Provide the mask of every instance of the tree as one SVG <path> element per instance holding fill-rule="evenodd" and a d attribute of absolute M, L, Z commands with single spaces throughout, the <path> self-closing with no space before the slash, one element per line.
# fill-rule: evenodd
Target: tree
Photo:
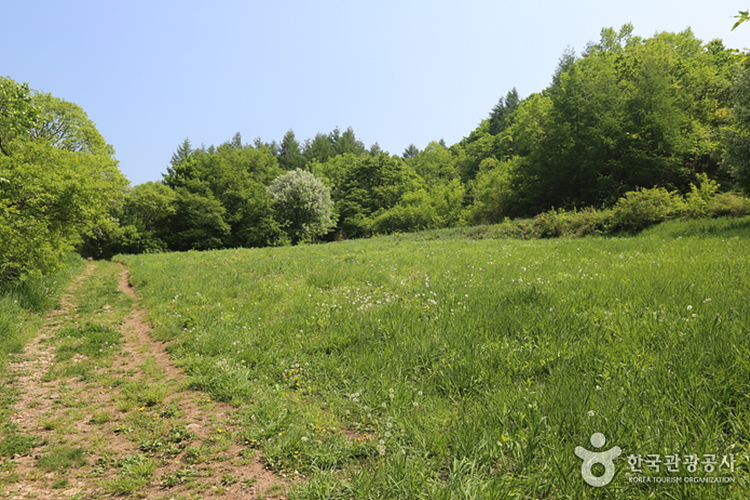
<path fill-rule="evenodd" d="M 35 125 L 30 128 L 30 139 L 35 140 L 42 140 L 57 148 L 75 152 L 81 152 L 112 155 L 114 151 L 105 141 L 85 112 L 80 106 L 61 99 L 56 98 L 47 93 L 38 93 L 33 96 L 33 102 L 40 111 L 39 119 Z"/>
<path fill-rule="evenodd" d="M 305 142 L 303 155 L 308 162 L 315 160 L 322 163 L 337 155 L 330 137 L 326 134 L 321 133 L 317 133 L 312 140 L 308 139 Z"/>
<path fill-rule="evenodd" d="M 363 142 L 356 138 L 353 128 L 349 127 L 341 134 L 338 128 L 334 129 L 329 135 L 332 144 L 336 155 L 351 153 L 359 156 L 365 154 L 367 151 Z"/>
<path fill-rule="evenodd" d="M 175 190 L 176 198 L 174 204 L 174 212 L 168 222 L 169 232 L 163 235 L 169 249 L 178 251 L 197 250 L 207 250 L 223 248 L 227 237 L 231 232 L 231 228 L 224 219 L 226 211 L 220 202 L 209 193 L 197 193 L 184 187 L 179 187 Z"/>
<path fill-rule="evenodd" d="M 348 154 L 334 158 L 324 164 L 315 164 L 314 171 L 319 172 L 333 185 L 332 195 L 339 217 L 339 230 L 347 237 L 363 237 L 371 234 L 371 225 L 374 218 L 397 204 L 405 193 L 418 190 L 424 187 L 424 181 L 399 157 L 383 153 L 377 157 L 371 157 L 367 155 L 359 156 Z"/>
<path fill-rule="evenodd" d="M 187 160 L 192 156 L 193 150 L 190 142 L 187 137 L 178 147 L 178 148 L 172 156 L 169 164 L 173 167 Z"/>
<path fill-rule="evenodd" d="M 160 182 L 147 182 L 126 190 L 124 200 L 110 208 L 110 215 L 117 224 L 99 226 L 86 236 L 78 249 L 82 256 L 100 259 L 108 259 L 117 254 L 134 254 L 164 251 L 168 249 L 165 239 L 169 239 L 170 226 L 177 207 L 177 195 L 170 187 Z"/>
<path fill-rule="evenodd" d="M 496 135 L 504 130 L 510 125 L 513 114 L 518 107 L 521 101 L 516 88 L 513 88 L 505 97 L 500 99 L 498 103 L 493 109 L 488 120 L 489 120 L 489 134 Z"/>
<path fill-rule="evenodd" d="M 275 218 L 288 235 L 293 245 L 309 240 L 327 233 L 335 227 L 335 220 L 330 192 L 330 188 L 324 185 L 322 181 L 309 172 L 297 169 L 280 176 L 275 179 L 268 188 L 268 193 L 272 196 Z"/>
<path fill-rule="evenodd" d="M 219 212 L 221 221 L 229 226 L 229 231 L 222 230 L 212 234 L 214 248 L 231 247 L 256 247 L 276 244 L 282 233 L 271 216 L 271 200 L 265 188 L 275 178 L 282 173 L 272 151 L 264 145 L 259 148 L 242 144 L 236 135 L 233 140 L 216 147 L 191 151 L 189 155 L 184 154 L 169 168 L 164 180 L 167 185 L 177 191 L 181 188 L 199 197 L 190 199 L 189 210 L 183 210 L 174 215 L 173 222 L 177 222 L 180 217 L 196 217 L 205 221 L 216 217 Z M 181 241 L 171 238 L 170 249 L 194 248 L 200 242 L 189 242 L 184 239 L 199 235 L 200 231 L 182 231 Z M 191 221 L 179 221 L 183 226 L 190 227 Z M 217 211 L 214 202 L 218 202 L 222 210 Z M 213 200 L 197 203 L 198 198 Z M 206 225 L 199 221 L 193 221 L 201 227 Z M 201 214 L 200 209 L 206 209 L 209 213 Z M 180 198 L 189 199 L 183 192 Z M 178 151 L 186 149 L 183 144 Z M 189 207 L 183 203 L 182 208 Z M 223 240 L 219 244 L 217 238 Z"/>
<path fill-rule="evenodd" d="M 481 224 L 498 223 L 511 213 L 514 199 L 517 194 L 512 187 L 512 178 L 514 165 L 514 161 L 501 162 L 493 158 L 487 158 L 482 163 L 477 177 L 472 181 L 471 188 L 473 203 L 467 208 L 468 218 L 471 222 Z"/>
<path fill-rule="evenodd" d="M 429 186 L 439 185 L 443 185 L 459 177 L 459 173 L 456 167 L 455 159 L 450 150 L 443 145 L 437 142 L 430 142 L 423 151 L 419 151 L 415 154 L 405 160 L 425 181 Z"/>
<path fill-rule="evenodd" d="M 122 194 L 127 182 L 117 168 L 116 161 L 110 157 L 69 151 L 56 148 L 42 141 L 25 141 L 14 144 L 12 157 L 0 156 L 0 258 L 0 281 L 22 277 L 29 274 L 50 272 L 57 267 L 63 254 L 70 250 L 95 228 L 110 225 L 109 209 Z"/>
<path fill-rule="evenodd" d="M 408 159 L 413 158 L 419 154 L 420 152 L 419 148 L 414 144 L 412 142 L 404 151 L 401 156 L 404 160 Z"/>
<path fill-rule="evenodd" d="M 110 207 L 119 203 L 127 183 L 112 155 L 113 149 L 105 143 L 93 124 L 79 107 L 46 94 L 34 95 L 26 85 L 20 85 L 8 79 L 0 79 L 0 108 L 0 134 L 3 144 L 0 156 L 0 282 L 20 278 L 28 274 L 45 273 L 56 268 L 65 252 L 70 251 L 83 237 L 98 228 L 112 224 L 109 214 Z"/>
<path fill-rule="evenodd" d="M 750 194 L 750 68 L 746 68 L 737 79 L 734 85 L 733 92 L 732 124 L 725 134 L 726 151 L 725 158 L 737 183 L 744 192 Z"/>
<path fill-rule="evenodd" d="M 9 143 L 18 137 L 28 135 L 29 130 L 38 122 L 39 109 L 34 105 L 30 90 L 27 84 L 20 84 L 9 78 L 0 77 L 0 154 L 10 157 L 11 149 Z"/>
<path fill-rule="evenodd" d="M 669 190 L 687 191 L 696 174 L 704 172 L 721 177 L 720 148 L 717 131 L 727 103 L 727 91 L 734 62 L 730 53 L 718 42 L 703 44 L 689 29 L 679 33 L 660 33 L 649 39 L 632 37 L 632 26 L 626 25 L 618 32 L 610 28 L 603 30 L 600 42 L 589 46 L 579 59 L 566 55 L 555 75 L 552 86 L 543 92 L 550 105 L 543 118 L 542 132 L 530 149 L 522 152 L 514 124 L 509 127 L 514 153 L 524 158 L 516 164 L 514 181 L 523 200 L 523 212 L 528 215 L 545 211 L 552 207 L 565 208 L 610 205 L 625 193 L 640 187 L 664 186 Z M 523 102 L 514 116 L 515 122 L 524 108 Z"/>
<path fill-rule="evenodd" d="M 277 158 L 280 166 L 283 170 L 290 171 L 305 168 L 306 160 L 302 153 L 300 145 L 296 139 L 294 132 L 290 129 L 283 137 Z"/>

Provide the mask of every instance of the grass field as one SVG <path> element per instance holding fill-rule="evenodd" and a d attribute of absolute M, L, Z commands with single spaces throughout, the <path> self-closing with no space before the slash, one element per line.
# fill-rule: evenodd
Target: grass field
<path fill-rule="evenodd" d="M 235 402 L 244 411 L 244 443 L 261 449 L 268 464 L 287 475 L 300 477 L 294 498 L 494 499 L 509 498 L 745 498 L 750 490 L 750 336 L 750 218 L 666 223 L 635 237 L 564 239 L 527 241 L 466 238 L 454 233 L 405 236 L 297 247 L 145 255 L 120 258 L 131 268 L 132 281 L 148 308 L 157 335 L 172 342 L 172 353 L 192 376 L 192 385 L 218 399 Z M 605 448 L 621 447 L 613 480 L 601 488 L 584 483 L 575 447 L 594 449 L 589 438 L 598 431 L 606 436 Z M 596 464 L 592 475 L 601 477 L 605 468 Z"/>

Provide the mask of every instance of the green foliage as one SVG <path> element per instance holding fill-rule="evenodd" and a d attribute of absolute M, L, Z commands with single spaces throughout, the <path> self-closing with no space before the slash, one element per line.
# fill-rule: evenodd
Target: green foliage
<path fill-rule="evenodd" d="M 111 156 L 114 152 L 113 148 L 107 144 L 90 119 L 80 106 L 54 97 L 50 94 L 44 93 L 35 93 L 33 97 L 33 103 L 40 112 L 39 119 L 35 126 L 30 128 L 30 139 L 43 141 L 59 149 L 76 152 L 81 152 Z"/>
<path fill-rule="evenodd" d="M 405 194 L 422 188 L 422 179 L 400 158 L 383 153 L 375 158 L 367 155 L 358 156 L 347 154 L 334 158 L 324 164 L 313 164 L 313 172 L 333 184 L 332 195 L 339 218 L 339 230 L 347 237 L 361 237 L 371 235 L 373 221 L 377 216 L 398 204 Z"/>
<path fill-rule="evenodd" d="M 16 145 L 13 156 L 0 158 L 0 223 L 0 280 L 36 272 L 49 272 L 57 267 L 62 256 L 81 240 L 82 235 L 107 222 L 110 204 L 121 195 L 126 182 L 117 168 L 115 160 L 109 156 L 62 150 L 39 141 L 30 141 Z"/>
<path fill-rule="evenodd" d="M 290 129 L 284 136 L 281 143 L 278 156 L 279 166 L 284 170 L 290 171 L 304 168 L 307 161 L 302 153 L 300 145 L 296 139 L 294 132 Z"/>
<path fill-rule="evenodd" d="M 464 221 L 462 217 L 462 207 L 465 191 L 457 178 L 447 184 L 439 184 L 429 189 L 421 189 L 405 193 L 397 205 L 379 214 L 373 218 L 371 228 L 373 232 L 383 234 L 395 232 L 408 232 L 463 225 Z"/>
<path fill-rule="evenodd" d="M 660 33 L 648 39 L 633 36 L 633 26 L 625 25 L 621 30 L 603 29 L 599 43 L 591 44 L 579 58 L 570 53 L 564 55 L 550 87 L 519 102 L 517 95 L 510 93 L 494 108 L 489 118 L 458 145 L 453 147 L 456 165 L 466 183 L 487 174 L 486 162 L 514 162 L 513 176 L 502 181 L 503 186 L 511 185 L 510 191 L 499 190 L 496 203 L 485 188 L 477 191 L 476 206 L 469 211 L 475 220 L 497 220 L 504 216 L 530 216 L 554 207 L 575 208 L 590 206 L 612 205 L 627 192 L 642 187 L 659 187 L 687 192 L 696 174 L 705 173 L 714 180 L 727 185 L 731 180 L 721 160 L 722 147 L 720 129 L 727 125 L 729 89 L 740 59 L 717 40 L 703 44 L 689 30 L 679 33 Z"/>
<path fill-rule="evenodd" d="M 725 158 L 730 167 L 739 187 L 746 193 L 750 193 L 750 68 L 745 68 L 735 82 L 732 91 L 733 101 L 731 125 L 725 129 L 726 150 Z"/>
<path fill-rule="evenodd" d="M 24 83 L 20 84 L 9 78 L 0 76 L 0 154 L 10 156 L 12 148 L 10 143 L 15 139 L 19 139 L 27 136 L 30 129 L 38 123 L 39 117 L 39 111 L 33 102 L 29 87 Z"/>
<path fill-rule="evenodd" d="M 430 142 L 425 149 L 421 151 L 417 150 L 413 155 L 405 158 L 408 165 L 413 168 L 416 173 L 424 179 L 428 186 L 443 185 L 459 178 L 459 173 L 456 167 L 454 158 L 449 148 L 437 142 Z"/>
<path fill-rule="evenodd" d="M 229 246 L 260 246 L 276 244 L 282 233 L 271 216 L 271 200 L 265 188 L 274 178 L 283 173 L 271 151 L 264 147 L 259 148 L 243 145 L 238 139 L 215 148 L 196 150 L 178 155 L 164 180 L 166 185 L 175 190 L 174 212 L 168 219 L 169 232 L 156 235 L 166 243 L 170 250 L 221 248 Z"/>
<path fill-rule="evenodd" d="M 27 86 L 15 84 L 12 80 L 0 79 L 3 111 L 0 126 L 4 152 L 0 157 L 0 283 L 36 273 L 47 273 L 58 267 L 63 256 L 87 234 L 99 226 L 109 224 L 109 208 L 120 198 L 127 182 L 118 169 L 112 148 L 106 144 L 94 125 L 79 107 L 46 94 L 31 94 Z"/>
<path fill-rule="evenodd" d="M 736 193 L 730 192 L 716 194 L 708 203 L 708 213 L 710 217 L 721 217 L 725 216 L 742 217 L 750 213 L 750 200 Z"/>
<path fill-rule="evenodd" d="M 488 121 L 488 132 L 493 135 L 496 135 L 507 129 L 512 124 L 512 119 L 516 110 L 520 104 L 521 100 L 516 89 L 514 87 L 505 97 L 500 99 L 497 105 L 493 108 Z"/>
<path fill-rule="evenodd" d="M 655 188 L 651 189 L 643 189 L 626 193 L 614 206 L 614 224 L 616 228 L 625 230 L 638 231 L 655 224 L 684 215 L 688 209 L 687 205 L 682 197 L 677 192 L 670 192 L 663 188 Z"/>
<path fill-rule="evenodd" d="M 516 193 L 512 182 L 514 170 L 514 166 L 518 160 L 500 162 L 493 158 L 486 158 L 480 165 L 479 171 L 476 177 L 470 184 L 473 201 L 467 210 L 469 220 L 474 223 L 483 224 L 498 222 L 511 212 Z"/>
<path fill-rule="evenodd" d="M 222 248 L 231 231 L 230 227 L 224 219 L 226 210 L 218 200 L 209 193 L 203 195 L 192 191 L 184 187 L 179 187 L 175 190 L 176 196 L 174 212 L 169 226 L 170 232 L 164 236 L 170 250 L 184 251 L 189 250 L 204 250 Z"/>
<path fill-rule="evenodd" d="M 690 183 L 690 191 L 685 197 L 688 215 L 693 218 L 701 218 L 710 215 L 709 205 L 719 189 L 719 185 L 716 181 L 710 180 L 706 174 L 700 174 L 697 176 L 698 184 Z"/>
<path fill-rule="evenodd" d="M 330 195 L 330 188 L 324 185 L 322 181 L 309 172 L 297 169 L 278 177 L 267 187 L 272 199 L 275 218 L 288 235 L 293 245 L 313 238 L 324 235 L 335 227 L 335 218 L 333 210 L 333 202 Z"/>

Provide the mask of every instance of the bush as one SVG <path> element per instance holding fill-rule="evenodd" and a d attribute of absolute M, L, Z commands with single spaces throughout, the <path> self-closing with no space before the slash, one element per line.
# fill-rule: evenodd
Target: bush
<path fill-rule="evenodd" d="M 700 218 L 709 216 L 709 211 L 708 207 L 710 202 L 715 195 L 719 188 L 719 184 L 715 181 L 708 178 L 707 174 L 703 173 L 697 176 L 698 185 L 690 183 L 690 192 L 686 195 L 686 199 L 688 214 L 690 218 Z"/>
<path fill-rule="evenodd" d="M 750 200 L 741 196 L 737 193 L 733 192 L 728 192 L 715 195 L 707 204 L 707 208 L 708 216 L 714 218 L 726 216 L 741 217 L 750 214 Z"/>
<path fill-rule="evenodd" d="M 670 192 L 661 187 L 627 192 L 623 197 L 618 200 L 613 209 L 613 230 L 639 231 L 655 224 L 668 220 L 680 217 L 688 213 L 688 204 L 678 192 Z"/>

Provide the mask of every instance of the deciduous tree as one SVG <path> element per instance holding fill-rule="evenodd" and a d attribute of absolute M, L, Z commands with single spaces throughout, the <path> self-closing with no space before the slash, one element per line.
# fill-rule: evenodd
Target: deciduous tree
<path fill-rule="evenodd" d="M 277 177 L 268 187 L 268 191 L 271 196 L 276 220 L 285 231 L 293 244 L 310 240 L 327 233 L 335 227 L 335 217 L 329 188 L 319 179 L 309 172 L 297 169 Z"/>

